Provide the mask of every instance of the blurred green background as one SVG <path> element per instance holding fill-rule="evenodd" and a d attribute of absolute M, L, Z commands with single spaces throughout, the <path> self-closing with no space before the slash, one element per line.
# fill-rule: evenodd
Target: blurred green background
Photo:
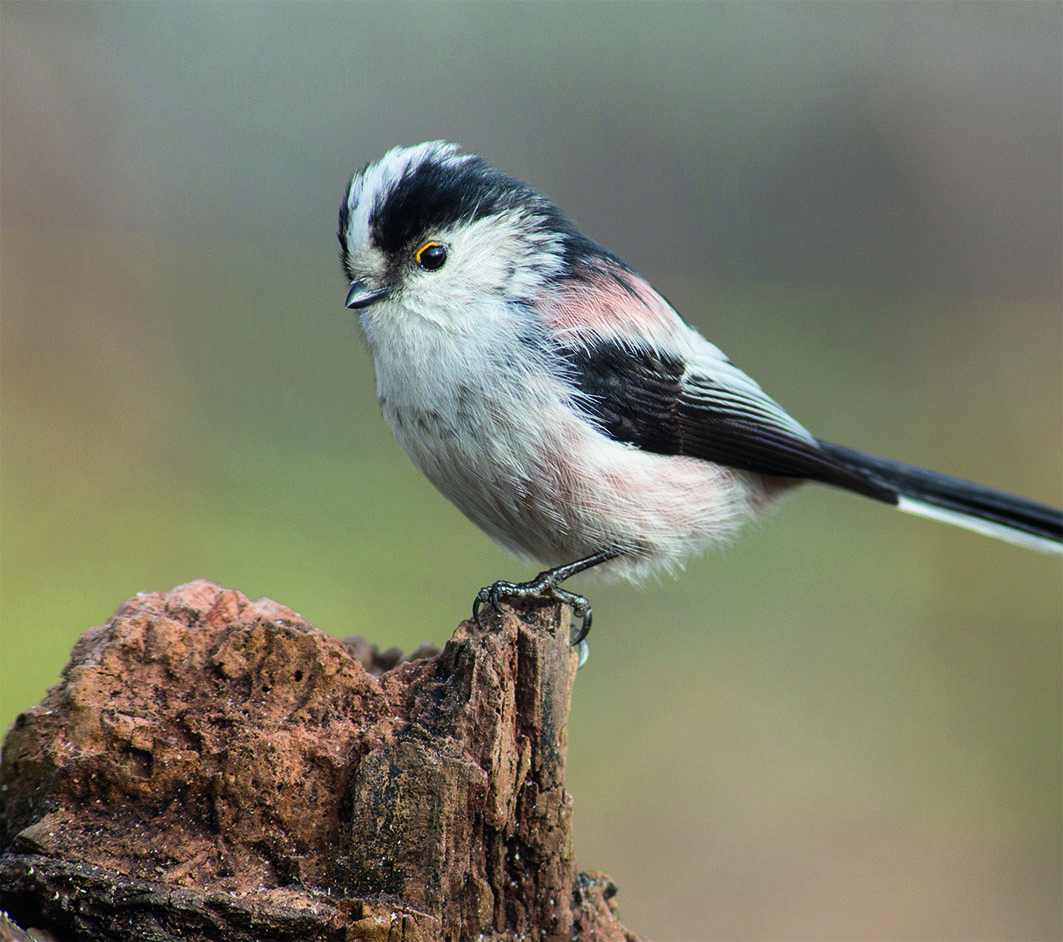
<path fill-rule="evenodd" d="M 418 476 L 377 414 L 371 361 L 345 298 L 333 229 L 349 174 L 394 144 L 452 138 L 548 193 L 592 235 L 643 271 L 691 320 L 819 436 L 1061 504 L 1061 488 L 1061 4 L 1051 3 L 588 5 L 3 2 L 2 15 L 2 694 L 2 727 L 54 683 L 77 636 L 138 590 L 163 590 L 199 575 L 288 604 L 333 635 L 362 634 L 384 646 L 445 641 L 483 583 L 534 574 L 488 542 Z M 1060 562 L 811 486 L 734 548 L 692 563 L 681 580 L 643 589 L 581 582 L 596 606 L 591 659 L 575 688 L 569 758 L 578 864 L 613 876 L 624 923 L 651 939 L 1059 939 L 1061 928 L 1061 573 Z"/>

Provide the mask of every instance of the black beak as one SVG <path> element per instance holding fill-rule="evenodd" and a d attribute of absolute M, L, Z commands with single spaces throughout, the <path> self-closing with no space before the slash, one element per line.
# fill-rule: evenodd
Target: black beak
<path fill-rule="evenodd" d="M 389 289 L 385 288 L 375 289 L 370 288 L 361 281 L 356 280 L 351 283 L 344 305 L 349 309 L 361 309 L 367 307 L 388 295 Z"/>

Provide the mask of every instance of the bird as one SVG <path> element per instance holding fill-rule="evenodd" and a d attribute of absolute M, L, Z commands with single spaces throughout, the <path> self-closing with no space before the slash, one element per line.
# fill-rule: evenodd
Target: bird
<path fill-rule="evenodd" d="M 676 573 L 692 555 L 732 539 L 743 524 L 766 513 L 801 482 L 813 481 L 1042 552 L 1063 554 L 1063 511 L 974 483 L 818 440 L 703 336 L 636 270 L 582 233 L 565 213 L 541 193 L 453 143 L 432 141 L 390 150 L 352 175 L 339 210 L 340 261 L 349 286 L 344 306 L 357 312 L 374 361 L 379 408 L 399 443 L 430 482 L 488 536 L 511 551 L 548 567 L 526 583 L 500 580 L 478 590 L 472 612 L 479 623 L 484 607 L 527 598 L 567 603 L 581 622 L 572 643 L 582 642 L 591 626 L 591 603 L 561 584 L 586 569 L 638 582 L 655 573 Z"/>

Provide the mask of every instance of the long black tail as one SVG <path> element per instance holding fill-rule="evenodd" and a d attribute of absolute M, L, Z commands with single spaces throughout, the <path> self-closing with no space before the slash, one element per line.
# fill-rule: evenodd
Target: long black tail
<path fill-rule="evenodd" d="M 1014 543 L 1050 553 L 1063 554 L 1063 511 L 967 481 L 820 441 L 819 446 L 834 458 L 857 470 L 876 483 L 895 491 L 898 496 L 898 508 L 907 512 L 944 521 Z"/>

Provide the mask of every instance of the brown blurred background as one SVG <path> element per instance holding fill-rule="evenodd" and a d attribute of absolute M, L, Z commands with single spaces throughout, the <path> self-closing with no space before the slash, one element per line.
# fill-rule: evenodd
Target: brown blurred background
<path fill-rule="evenodd" d="M 1061 504 L 1061 434 L 1061 113 L 1063 9 L 1059 3 L 586 5 L 4 2 L 0 10 L 2 294 L 2 727 L 54 683 L 80 630 L 103 621 L 125 597 L 202 576 L 291 605 L 326 631 L 404 647 L 445 640 L 484 582 L 534 574 L 489 543 L 418 476 L 377 414 L 371 361 L 344 299 L 333 229 L 349 174 L 393 144 L 455 139 L 552 196 L 592 235 L 644 272 L 681 311 L 817 435 Z M 639 590 L 582 582 L 596 606 L 591 659 L 575 687 L 569 756 L 578 864 L 613 876 L 626 925 L 652 939 L 1059 939 L 1061 934 L 1061 568 L 1057 561 L 811 486 L 736 547 L 692 564 L 681 580 Z"/>

